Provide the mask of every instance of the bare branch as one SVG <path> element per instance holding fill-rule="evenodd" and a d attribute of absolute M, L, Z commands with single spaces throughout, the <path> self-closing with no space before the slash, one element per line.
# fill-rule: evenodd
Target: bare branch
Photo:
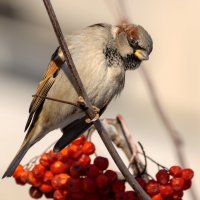
<path fill-rule="evenodd" d="M 52 6 L 50 0 L 43 0 L 50 19 L 61 48 L 62 50 L 68 66 L 74 78 L 74 86 L 77 91 L 78 95 L 83 97 L 88 108 L 85 112 L 89 116 L 90 120 L 94 118 L 96 114 L 90 102 L 82 83 L 79 76 L 72 59 L 68 48 L 60 27 L 55 14 Z M 93 122 L 93 123 L 108 150 L 119 169 L 131 186 L 143 200 L 150 200 L 150 198 L 142 188 L 131 174 L 121 159 L 109 138 L 106 132 L 99 119 Z M 65 73 L 66 73 L 66 70 L 62 68 Z"/>

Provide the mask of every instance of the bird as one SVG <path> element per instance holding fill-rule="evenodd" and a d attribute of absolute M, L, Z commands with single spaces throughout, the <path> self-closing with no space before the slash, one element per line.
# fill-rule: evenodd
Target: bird
<path fill-rule="evenodd" d="M 128 70 L 133 70 L 139 67 L 142 61 L 147 60 L 153 48 L 153 42 L 151 36 L 142 26 L 133 24 L 127 24 L 113 25 L 105 23 L 99 23 L 87 27 L 65 36 L 66 41 L 71 55 L 81 80 L 89 98 L 91 104 L 98 108 L 100 116 L 104 112 L 112 99 L 120 94 L 124 87 L 125 79 L 125 75 Z M 29 110 L 29 116 L 25 127 L 26 135 L 19 150 L 7 169 L 2 178 L 12 176 L 16 168 L 23 158 L 28 150 L 37 142 L 50 132 L 56 129 L 60 129 L 63 134 L 55 145 L 53 150 L 57 152 L 66 146 L 89 128 L 93 124 L 85 122 L 87 117 L 84 110 L 71 105 L 49 100 L 47 98 L 54 98 L 65 101 L 78 102 L 78 95 L 73 83 L 74 79 L 68 71 L 66 76 L 62 69 L 64 65 L 69 70 L 62 51 L 59 46 L 52 56 L 45 73 L 37 88 L 36 93 L 31 102 Z"/>

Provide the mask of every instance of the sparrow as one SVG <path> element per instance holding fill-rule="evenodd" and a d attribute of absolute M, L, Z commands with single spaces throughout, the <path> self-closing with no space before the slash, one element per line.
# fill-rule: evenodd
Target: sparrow
<path fill-rule="evenodd" d="M 148 60 L 150 54 L 152 50 L 153 46 L 152 38 L 142 26 L 131 24 L 113 25 L 102 23 L 90 26 L 66 36 L 66 41 L 73 60 L 87 93 L 91 104 L 100 109 L 99 114 L 102 114 L 111 100 L 121 92 L 124 87 L 126 71 L 138 68 L 143 60 Z M 71 105 L 45 99 L 45 97 L 54 98 L 65 101 L 77 102 L 78 96 L 73 84 L 74 79 L 68 71 L 66 76 L 62 69 L 64 65 L 68 69 L 61 49 L 59 46 L 53 55 L 41 82 L 39 84 L 36 93 L 30 105 L 29 112 L 29 117 L 25 129 L 27 132 L 23 142 L 19 150 L 3 176 L 3 177 L 10 177 L 28 150 L 48 133 L 53 130 L 60 128 L 63 134 L 54 147 L 54 151 L 58 152 L 76 138 L 88 129 L 93 123 L 85 123 L 87 116 L 83 110 Z"/>

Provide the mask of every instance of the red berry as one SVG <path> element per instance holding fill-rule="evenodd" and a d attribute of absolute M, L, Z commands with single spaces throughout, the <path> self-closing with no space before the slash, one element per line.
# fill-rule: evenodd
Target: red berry
<path fill-rule="evenodd" d="M 76 193 L 71 193 L 70 198 L 70 199 L 77 200 L 85 200 L 85 193 L 81 192 L 74 192 Z"/>
<path fill-rule="evenodd" d="M 85 167 L 89 165 L 91 160 L 89 156 L 87 155 L 82 154 L 80 158 L 78 160 L 78 164 L 79 164 L 83 167 Z"/>
<path fill-rule="evenodd" d="M 171 197 L 173 194 L 173 188 L 169 185 L 160 185 L 159 190 L 160 188 L 160 192 L 163 198 L 164 196 L 164 198 L 167 197 Z"/>
<path fill-rule="evenodd" d="M 145 180 L 143 178 L 139 177 L 136 178 L 137 181 L 143 189 L 145 189 L 147 184 Z"/>
<path fill-rule="evenodd" d="M 98 176 L 100 172 L 98 168 L 93 164 L 90 164 L 86 169 L 86 175 L 89 177 L 94 178 Z"/>
<path fill-rule="evenodd" d="M 183 196 L 183 191 L 177 191 L 179 192 L 174 192 L 173 195 L 173 200 L 181 200 Z"/>
<path fill-rule="evenodd" d="M 49 193 L 44 193 L 45 197 L 48 199 L 53 199 L 53 195 L 54 191 L 53 191 Z"/>
<path fill-rule="evenodd" d="M 147 183 L 146 188 L 147 189 L 145 189 L 148 194 L 152 196 L 158 193 L 159 193 L 159 185 L 156 181 L 152 180 L 151 180 Z"/>
<path fill-rule="evenodd" d="M 178 178 L 172 178 L 170 182 L 172 187 L 174 191 L 182 191 L 185 183 L 185 180 L 182 178 L 176 177 Z"/>
<path fill-rule="evenodd" d="M 69 151 L 69 154 L 70 158 L 77 159 L 82 155 L 82 148 L 79 146 L 72 144 L 68 147 Z"/>
<path fill-rule="evenodd" d="M 69 194 L 66 190 L 55 190 L 53 196 L 54 200 L 68 200 L 68 198 L 67 198 Z"/>
<path fill-rule="evenodd" d="M 68 159 L 66 158 L 69 158 L 69 149 L 66 147 L 64 148 L 59 152 L 58 153 L 57 158 L 58 156 L 58 160 L 62 161 L 60 162 L 64 162 Z"/>
<path fill-rule="evenodd" d="M 68 158 L 65 163 L 66 170 L 65 171 L 69 173 L 71 166 L 73 166 L 77 164 L 76 160 L 72 159 L 73 158 Z"/>
<path fill-rule="evenodd" d="M 21 173 L 20 178 L 21 182 L 25 184 L 26 183 L 28 182 L 28 171 L 25 171 Z"/>
<path fill-rule="evenodd" d="M 163 200 L 163 199 L 160 193 L 157 194 L 152 197 L 152 200 Z"/>
<path fill-rule="evenodd" d="M 42 165 L 47 168 L 49 167 L 51 163 L 49 157 L 47 153 L 46 153 L 41 156 L 39 161 L 41 165 Z"/>
<path fill-rule="evenodd" d="M 70 178 L 70 176 L 66 174 L 62 173 L 64 174 L 61 174 L 55 175 L 51 182 L 52 185 L 54 189 L 65 189 Z"/>
<path fill-rule="evenodd" d="M 52 178 L 53 180 L 54 174 L 50 171 L 46 171 L 43 178 L 43 182 L 46 183 L 51 183 Z"/>
<path fill-rule="evenodd" d="M 33 174 L 36 178 L 42 178 L 44 175 L 46 171 L 46 169 L 43 165 L 39 164 L 37 164 L 37 166 L 36 164 L 32 170 Z"/>
<path fill-rule="evenodd" d="M 128 200 L 137 200 L 138 198 L 135 192 L 133 191 L 127 191 L 124 193 L 124 197 L 126 197 L 123 199 Z"/>
<path fill-rule="evenodd" d="M 82 148 L 82 152 L 87 155 L 93 154 L 95 151 L 95 147 L 93 143 L 88 141 L 86 141 L 83 146 Z"/>
<path fill-rule="evenodd" d="M 16 184 L 20 185 L 24 185 L 27 184 L 20 179 L 22 178 L 16 178 L 15 180 Z"/>
<path fill-rule="evenodd" d="M 78 177 L 82 174 L 83 170 L 83 167 L 80 165 L 76 164 L 70 167 L 70 173 L 71 177 L 77 178 Z"/>
<path fill-rule="evenodd" d="M 115 193 L 115 200 L 125 200 L 125 196 L 124 193 Z"/>
<path fill-rule="evenodd" d="M 115 193 L 119 193 L 117 192 L 121 193 L 125 191 L 125 182 L 121 180 L 118 180 L 114 182 L 112 186 L 112 191 Z"/>
<path fill-rule="evenodd" d="M 156 178 L 158 182 L 159 183 L 164 185 L 168 183 L 169 181 L 169 174 L 167 170 L 163 169 L 161 170 L 159 170 L 156 175 Z"/>
<path fill-rule="evenodd" d="M 82 135 L 76 139 L 72 142 L 73 145 L 77 145 L 80 146 L 78 145 L 83 145 L 86 140 L 86 137 L 83 135 Z"/>
<path fill-rule="evenodd" d="M 90 200 L 101 200 L 103 198 L 100 198 L 98 194 L 94 193 L 95 194 L 88 194 L 85 198 L 85 199 Z"/>
<path fill-rule="evenodd" d="M 99 169 L 103 171 L 103 170 L 107 169 L 107 168 L 109 164 L 108 159 L 104 157 L 98 156 L 94 159 L 94 165 L 96 165 Z"/>
<path fill-rule="evenodd" d="M 194 171 L 192 169 L 186 168 L 187 169 L 183 169 L 182 172 L 182 178 L 187 181 L 191 180 L 192 179 L 194 175 Z"/>
<path fill-rule="evenodd" d="M 27 176 L 28 183 L 29 183 L 34 186 L 37 187 L 39 187 L 40 186 L 42 182 L 41 179 L 37 178 L 34 176 L 32 171 L 29 171 L 28 174 L 28 178 Z"/>
<path fill-rule="evenodd" d="M 108 185 L 108 179 L 106 175 L 102 174 L 101 174 L 97 176 L 95 181 L 96 183 L 96 185 L 97 187 L 102 189 L 107 187 Z"/>
<path fill-rule="evenodd" d="M 175 177 L 180 177 L 182 173 L 182 168 L 179 166 L 172 166 L 169 170 L 170 175 L 174 176 Z"/>
<path fill-rule="evenodd" d="M 33 186 L 29 189 L 29 193 L 32 198 L 37 199 L 41 198 L 43 194 L 42 193 L 37 187 L 33 187 Z"/>
<path fill-rule="evenodd" d="M 183 188 L 183 190 L 185 190 L 189 189 L 192 185 L 192 184 L 191 180 L 188 180 L 187 182 L 186 180 Z"/>
<path fill-rule="evenodd" d="M 94 180 L 92 178 L 86 177 L 82 179 L 81 182 L 81 188 L 83 192 L 88 193 L 94 193 L 96 189 L 96 185 Z"/>
<path fill-rule="evenodd" d="M 106 170 L 106 172 L 104 174 L 107 176 L 109 184 L 111 184 L 116 181 L 118 177 L 116 172 L 115 172 L 111 170 Z"/>
<path fill-rule="evenodd" d="M 64 163 L 60 161 L 57 161 L 53 163 L 50 167 L 51 172 L 55 174 L 64 173 L 66 171 L 66 167 Z"/>
<path fill-rule="evenodd" d="M 44 183 L 42 184 L 41 184 L 39 188 L 41 192 L 45 193 L 49 193 L 53 191 L 53 189 L 52 185 Z"/>
<path fill-rule="evenodd" d="M 18 165 L 13 174 L 13 177 L 16 178 L 20 178 L 22 172 L 24 172 L 24 169 L 22 165 Z"/>
<path fill-rule="evenodd" d="M 67 184 L 67 188 L 69 192 L 76 193 L 78 193 L 80 191 L 81 187 L 81 182 L 79 178 L 70 178 Z"/>

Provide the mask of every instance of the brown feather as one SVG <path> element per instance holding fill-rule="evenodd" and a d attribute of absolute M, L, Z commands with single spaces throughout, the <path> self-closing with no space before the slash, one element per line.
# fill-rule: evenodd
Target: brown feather
<path fill-rule="evenodd" d="M 42 80 L 39 84 L 36 93 L 36 95 L 40 95 L 46 97 L 55 80 L 56 75 L 59 70 L 59 68 L 55 62 L 53 61 L 51 61 L 48 66 L 47 70 L 44 75 Z M 45 99 L 40 97 L 35 96 L 32 101 L 30 105 L 29 112 L 30 113 L 25 127 L 25 131 L 27 130 L 33 118 L 33 116 L 38 110 L 43 103 L 44 103 Z M 33 121 L 32 123 L 34 123 Z"/>

